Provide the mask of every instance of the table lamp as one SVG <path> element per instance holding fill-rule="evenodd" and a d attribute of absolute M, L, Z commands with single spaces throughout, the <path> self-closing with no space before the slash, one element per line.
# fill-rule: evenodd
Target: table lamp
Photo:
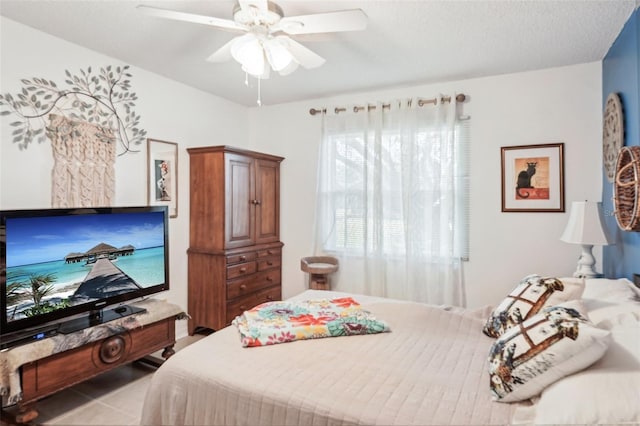
<path fill-rule="evenodd" d="M 582 248 L 582 252 L 578 261 L 577 268 L 573 275 L 574 277 L 585 278 L 594 278 L 602 275 L 596 272 L 595 267 L 596 261 L 592 253 L 592 249 L 594 245 L 606 245 L 610 244 L 614 241 L 605 230 L 605 226 L 603 225 L 601 212 L 602 207 L 600 202 L 580 201 L 573 201 L 568 223 L 560 239 L 565 242 L 573 244 L 580 244 Z"/>

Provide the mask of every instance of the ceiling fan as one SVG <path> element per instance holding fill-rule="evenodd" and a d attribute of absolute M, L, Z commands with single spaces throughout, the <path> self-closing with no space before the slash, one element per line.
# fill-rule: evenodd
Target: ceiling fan
<path fill-rule="evenodd" d="M 243 34 L 232 39 L 206 59 L 211 62 L 225 62 L 232 58 L 239 62 L 246 73 L 260 79 L 268 79 L 271 68 L 282 75 L 290 74 L 300 66 L 308 69 L 318 67 L 325 63 L 325 59 L 290 37 L 295 35 L 364 30 L 367 24 L 367 15 L 360 9 L 355 9 L 297 16 L 285 17 L 283 11 L 276 3 L 266 0 L 239 0 L 233 10 L 233 20 L 218 18 L 142 5 L 136 7 L 141 11 L 152 16 L 213 26 L 219 29 Z"/>

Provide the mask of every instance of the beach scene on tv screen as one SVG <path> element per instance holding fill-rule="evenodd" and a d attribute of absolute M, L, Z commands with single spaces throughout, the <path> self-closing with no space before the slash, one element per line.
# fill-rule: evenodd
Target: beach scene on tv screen
<path fill-rule="evenodd" d="M 7 322 L 22 319 L 165 283 L 164 216 L 162 212 L 138 212 L 134 213 L 119 213 L 21 218 L 8 218 L 6 222 L 6 312 Z"/>

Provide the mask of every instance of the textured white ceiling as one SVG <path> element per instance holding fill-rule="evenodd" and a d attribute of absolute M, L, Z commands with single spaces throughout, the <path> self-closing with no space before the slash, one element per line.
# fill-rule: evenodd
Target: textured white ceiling
<path fill-rule="evenodd" d="M 287 77 L 275 75 L 262 83 L 263 104 L 274 104 L 368 90 L 464 79 L 595 61 L 602 59 L 638 3 L 634 0 L 532 0 L 414 1 L 282 0 L 277 2 L 288 16 L 355 8 L 361 8 L 369 17 L 368 29 L 361 32 L 301 36 L 295 38 L 326 59 L 326 64 L 314 70 L 299 69 Z M 244 86 L 244 74 L 235 61 L 219 64 L 204 61 L 210 54 L 236 35 L 207 26 L 150 17 L 135 9 L 140 4 L 230 19 L 235 2 L 231 0 L 200 1 L 94 0 L 0 0 L 0 14 L 10 19 L 161 75 L 244 105 L 256 106 L 256 89 Z"/>

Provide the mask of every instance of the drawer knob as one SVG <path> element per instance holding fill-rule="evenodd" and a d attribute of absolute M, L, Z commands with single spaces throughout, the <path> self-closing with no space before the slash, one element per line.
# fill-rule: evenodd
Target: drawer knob
<path fill-rule="evenodd" d="M 243 255 L 238 258 L 242 261 L 245 261 L 246 260 L 246 256 L 244 255 Z"/>
<path fill-rule="evenodd" d="M 274 262 L 270 261 L 265 262 L 267 263 L 267 265 L 271 266 L 274 264 L 272 263 Z"/>
<path fill-rule="evenodd" d="M 272 282 L 273 280 L 274 279 L 270 276 L 267 276 L 266 279 L 267 281 Z"/>
<path fill-rule="evenodd" d="M 239 271 L 240 273 L 244 273 L 248 270 L 244 267 L 240 269 Z"/>
<path fill-rule="evenodd" d="M 272 296 L 271 295 L 267 295 L 266 298 L 269 302 L 270 301 L 274 300 Z"/>
<path fill-rule="evenodd" d="M 245 284 L 241 284 L 239 287 L 239 289 L 243 291 L 246 290 L 246 286 Z"/>
<path fill-rule="evenodd" d="M 273 254 L 273 251 L 271 250 L 267 250 L 267 252 L 269 255 Z"/>
<path fill-rule="evenodd" d="M 240 307 L 239 305 L 239 309 L 242 311 L 245 311 L 246 310 L 246 306 L 245 305 L 241 305 Z"/>
<path fill-rule="evenodd" d="M 125 353 L 125 348 L 126 346 L 124 338 L 122 336 L 116 335 L 104 340 L 101 345 L 99 353 L 100 360 L 106 364 L 110 364 L 116 362 L 122 358 Z"/>

